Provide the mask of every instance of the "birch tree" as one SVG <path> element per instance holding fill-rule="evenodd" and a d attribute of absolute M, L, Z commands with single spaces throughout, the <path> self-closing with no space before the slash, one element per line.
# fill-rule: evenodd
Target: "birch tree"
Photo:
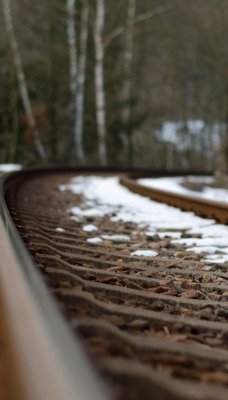
<path fill-rule="evenodd" d="M 68 41 L 70 60 L 70 83 L 72 99 L 71 107 L 72 113 L 72 136 L 71 144 L 72 146 L 71 151 L 72 159 L 77 158 L 80 163 L 85 163 L 85 155 L 83 145 L 83 121 L 84 107 L 85 73 L 87 53 L 88 23 L 89 7 L 88 0 L 83 0 L 81 15 L 81 25 L 79 45 L 79 53 L 78 55 L 75 23 L 76 9 L 75 4 L 75 0 L 67 0 L 67 9 L 68 13 L 67 24 Z"/>
<path fill-rule="evenodd" d="M 94 31 L 95 55 L 95 85 L 96 107 L 96 116 L 98 136 L 98 150 L 99 154 L 100 162 L 103 166 L 107 165 L 106 135 L 106 102 L 104 84 L 104 51 L 103 34 L 105 14 L 105 7 L 104 0 L 96 0 L 96 13 Z"/>
<path fill-rule="evenodd" d="M 18 45 L 14 31 L 12 16 L 11 11 L 10 0 L 2 0 L 4 18 L 7 32 L 9 39 L 10 44 L 12 51 L 13 57 L 19 88 L 20 94 L 25 112 L 29 128 L 30 128 L 33 135 L 34 142 L 36 150 L 42 161 L 47 161 L 47 154 L 43 145 L 40 138 L 40 133 L 36 125 L 36 122 L 32 112 L 32 109 L 25 77 Z"/>

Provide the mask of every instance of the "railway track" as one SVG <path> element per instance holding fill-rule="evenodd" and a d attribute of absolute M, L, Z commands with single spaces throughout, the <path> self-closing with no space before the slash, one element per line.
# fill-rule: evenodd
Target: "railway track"
<path fill-rule="evenodd" d="M 206 266 L 199 256 L 187 254 L 181 246 L 174 245 L 170 240 L 147 236 L 145 227 L 139 227 L 133 222 L 115 222 L 108 213 L 104 216 L 85 214 L 72 219 L 66 209 L 77 206 L 79 210 L 88 208 L 88 200 L 80 193 L 62 192 L 58 189 L 76 175 L 90 176 L 92 171 L 46 171 L 17 173 L 5 178 L 2 184 L 2 197 L 7 204 L 2 206 L 1 247 L 1 317 L 6 333 L 2 332 L 5 355 L 2 360 L 5 387 L 9 398 L 26 399 L 113 399 L 119 400 L 156 399 L 197 399 L 224 400 L 228 398 L 228 329 L 227 324 L 228 286 L 226 269 L 216 265 Z M 202 201 L 198 213 L 227 222 L 227 210 L 225 205 L 216 204 L 216 209 L 203 208 Z M 152 193 L 151 189 L 141 187 L 122 172 L 120 176 L 123 184 L 133 190 L 150 197 L 162 196 L 162 193 Z M 157 257 L 143 257 L 131 255 L 138 248 L 158 249 Z M 181 203 L 176 197 L 174 204 L 192 210 L 192 198 L 189 205 Z M 9 380 L 18 382 L 17 396 L 12 390 Z M 96 232 L 84 230 L 88 224 L 96 226 Z M 105 238 L 102 242 L 90 241 L 98 235 Z M 112 175 L 114 171 L 110 171 L 102 176 Z M 29 253 L 24 252 L 24 243 Z M 23 242 L 18 239 L 17 230 Z"/>

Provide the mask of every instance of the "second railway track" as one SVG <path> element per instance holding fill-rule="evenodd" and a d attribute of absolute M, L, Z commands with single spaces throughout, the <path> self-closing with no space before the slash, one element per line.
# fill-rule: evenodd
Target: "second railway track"
<path fill-rule="evenodd" d="M 149 399 L 224 400 L 228 398 L 228 281 L 228 272 L 224 269 L 218 269 L 216 265 L 207 268 L 199 256 L 184 254 L 184 249 L 173 244 L 168 240 L 160 240 L 156 237 L 148 239 L 144 227 L 139 228 L 134 222 L 114 222 L 110 216 L 87 216 L 71 219 L 65 210 L 72 207 L 85 208 L 86 200 L 81 193 L 75 194 L 68 191 L 63 193 L 59 190 L 60 186 L 67 183 L 77 172 L 59 172 L 18 174 L 5 182 L 5 197 L 10 214 L 32 258 L 34 265 L 47 284 L 68 324 L 69 330 L 79 337 L 97 376 L 101 377 L 108 391 L 98 382 L 97 386 L 101 388 L 100 399 L 132 400 Z M 139 248 L 151 249 L 151 241 L 159 251 L 158 257 L 148 258 L 130 255 Z M 101 243 L 87 241 L 94 235 L 82 229 L 87 224 L 96 224 L 99 235 L 107 238 Z M 75 378 L 76 386 L 80 379 L 87 380 L 86 369 L 83 377 L 80 371 L 80 366 L 74 366 L 72 373 Z M 138 185 L 121 174 L 125 185 L 136 191 Z M 220 220 L 227 221 L 227 211 L 224 205 L 222 214 L 212 214 Z M 95 395 L 92 391 L 90 397 L 82 395 L 81 399 L 86 400 L 94 399 Z M 129 241 L 120 240 L 122 235 L 129 236 Z M 118 235 L 119 239 L 112 238 L 106 235 Z M 201 204 L 200 213 L 206 213 Z M 149 193 L 143 187 L 144 195 Z"/>

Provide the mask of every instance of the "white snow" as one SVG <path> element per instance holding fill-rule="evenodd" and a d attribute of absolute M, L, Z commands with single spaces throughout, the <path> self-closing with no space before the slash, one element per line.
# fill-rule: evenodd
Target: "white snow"
<path fill-rule="evenodd" d="M 0 164 L 0 171 L 3 172 L 9 172 L 19 170 L 21 169 L 21 165 L 17 164 Z"/>
<path fill-rule="evenodd" d="M 175 240 L 173 240 L 173 244 L 174 243 L 184 244 L 188 246 L 192 246 L 195 245 L 199 247 L 206 246 L 226 247 L 228 246 L 228 237 L 226 238 L 221 237 L 219 238 L 186 238 Z"/>
<path fill-rule="evenodd" d="M 150 230 L 145 232 L 145 235 L 149 237 L 153 237 L 157 232 L 156 229 L 154 229 L 150 228 Z"/>
<path fill-rule="evenodd" d="M 58 227 L 56 229 L 57 232 L 64 232 L 66 230 L 62 229 L 64 228 Z"/>
<path fill-rule="evenodd" d="M 126 235 L 102 235 L 101 237 L 106 240 L 117 241 L 129 241 L 130 239 L 130 237 Z"/>
<path fill-rule="evenodd" d="M 86 224 L 83 228 L 83 231 L 88 232 L 92 232 L 98 230 L 98 229 L 95 225 L 89 224 L 87 226 Z"/>
<path fill-rule="evenodd" d="M 216 255 L 208 255 L 205 259 L 206 262 L 211 263 L 217 263 L 221 264 L 228 261 L 228 255 L 223 255 L 220 254 Z"/>
<path fill-rule="evenodd" d="M 93 243 L 94 244 L 99 243 L 104 241 L 100 238 L 98 237 L 94 237 L 92 238 L 88 238 L 87 241 L 89 243 Z"/>
<path fill-rule="evenodd" d="M 187 231 L 187 233 L 192 234 L 201 234 L 203 238 L 204 237 L 208 238 L 211 237 L 215 238 L 216 237 L 224 237 L 228 236 L 228 226 L 227 226 L 220 224 L 215 224 L 201 228 L 198 227 L 198 228 L 193 227 L 193 228 Z"/>
<path fill-rule="evenodd" d="M 74 193 L 83 195 L 86 203 L 87 208 L 82 210 L 78 207 L 73 207 L 67 211 L 73 215 L 69 218 L 79 220 L 83 217 L 91 216 L 100 217 L 108 215 L 112 221 L 119 221 L 132 222 L 145 229 L 147 236 L 159 235 L 161 239 L 168 236 L 172 238 L 174 243 L 185 244 L 192 252 L 206 252 L 205 262 L 223 262 L 228 261 L 228 227 L 221 224 L 217 224 L 214 220 L 204 219 L 197 216 L 191 212 L 184 212 L 176 208 L 160 203 L 151 200 L 131 192 L 119 184 L 118 177 L 106 177 L 106 178 L 94 176 L 84 177 L 80 176 L 74 178 L 66 185 L 62 185 L 60 190 L 70 190 Z M 169 179 L 164 178 L 157 180 L 161 188 L 161 182 L 165 183 L 165 190 L 169 182 L 170 188 L 177 186 L 183 191 L 189 193 L 188 189 L 181 188 L 178 184 L 179 178 Z M 188 234 L 200 234 L 202 238 L 180 238 L 183 232 Z M 117 240 L 111 235 L 103 235 L 102 239 Z M 216 252 L 225 254 L 215 254 Z"/>
<path fill-rule="evenodd" d="M 70 210 L 71 212 L 76 214 L 77 216 L 92 217 L 102 217 L 104 214 L 105 213 L 101 210 L 94 208 L 90 208 L 83 210 L 78 207 L 72 207 Z"/>
<path fill-rule="evenodd" d="M 73 221 L 78 222 L 80 221 L 80 218 L 76 216 L 70 216 L 69 219 Z"/>
<path fill-rule="evenodd" d="M 158 253 L 154 251 L 150 250 L 146 250 L 141 249 L 137 250 L 131 253 L 131 255 L 136 256 L 154 257 L 154 256 L 158 255 Z"/>
<path fill-rule="evenodd" d="M 165 238 L 169 238 L 178 239 L 181 237 L 181 232 L 175 231 L 167 231 L 165 232 L 159 232 L 157 233 L 158 235 L 161 239 Z"/>
<path fill-rule="evenodd" d="M 199 254 L 203 252 L 204 252 L 208 254 L 213 254 L 218 250 L 217 247 L 213 246 L 202 246 L 198 247 L 191 247 L 186 250 L 190 252 L 194 252 L 198 254 Z"/>

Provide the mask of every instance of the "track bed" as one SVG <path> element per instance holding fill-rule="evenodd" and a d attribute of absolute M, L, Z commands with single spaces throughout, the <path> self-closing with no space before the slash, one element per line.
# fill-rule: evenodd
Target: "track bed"
<path fill-rule="evenodd" d="M 18 192 L 16 205 L 11 203 L 10 212 L 37 266 L 54 295 L 72 330 L 78 333 L 95 367 L 108 384 L 114 399 L 224 399 L 228 399 L 228 327 L 227 323 L 228 311 L 228 273 L 215 265 L 209 266 L 203 263 L 200 256 L 185 252 L 184 247 L 175 245 L 168 239 L 160 239 L 156 236 L 147 238 L 144 228 L 140 228 L 133 223 L 113 222 L 110 215 L 103 217 L 81 217 L 79 221 L 70 220 L 66 210 L 73 206 L 85 209 L 85 200 L 82 195 L 59 191 L 59 186 L 68 182 L 71 174 L 55 174 L 30 180 L 22 185 Z M 87 239 L 99 235 L 129 235 L 130 241 L 106 239 L 101 243 L 89 243 Z M 159 254 L 155 257 L 146 257 L 132 256 L 131 253 L 139 248 L 156 250 Z M 86 233 L 82 228 L 87 224 L 94 224 L 99 229 L 94 233 Z"/>

